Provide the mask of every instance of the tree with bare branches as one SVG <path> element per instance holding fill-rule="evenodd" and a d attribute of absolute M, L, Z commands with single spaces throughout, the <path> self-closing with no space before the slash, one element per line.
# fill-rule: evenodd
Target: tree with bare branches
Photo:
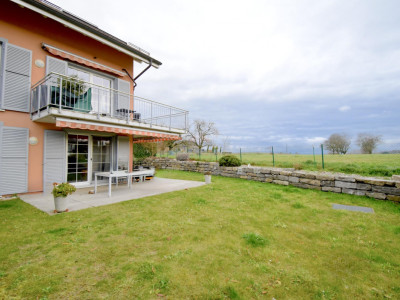
<path fill-rule="evenodd" d="M 333 154 L 337 153 L 338 154 L 346 154 L 350 147 L 351 141 L 351 140 L 348 135 L 344 134 L 339 134 L 335 133 L 330 136 L 324 143 L 326 148 L 327 149 Z"/>
<path fill-rule="evenodd" d="M 198 120 L 194 120 L 190 127 L 189 126 L 187 137 L 186 137 L 189 141 L 193 142 L 196 147 L 198 148 L 199 154 L 200 156 L 201 150 L 202 148 L 208 145 L 212 145 L 212 142 L 211 137 L 217 135 L 218 135 L 218 130 L 213 122 L 205 122 L 207 121 L 196 119 Z"/>
<path fill-rule="evenodd" d="M 359 133 L 358 136 L 357 141 L 357 145 L 361 147 L 361 152 L 365 154 L 371 154 L 375 150 L 377 146 L 382 140 L 381 136 L 365 133 Z"/>

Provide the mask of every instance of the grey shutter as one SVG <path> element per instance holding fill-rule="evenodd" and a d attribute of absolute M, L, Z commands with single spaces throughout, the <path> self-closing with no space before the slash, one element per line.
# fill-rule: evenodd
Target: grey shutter
<path fill-rule="evenodd" d="M 0 169 L 0 195 L 19 193 L 24 193 L 28 191 L 28 148 L 29 130 L 25 128 L 10 127 L 2 126 L 0 149 L 1 160 Z"/>
<path fill-rule="evenodd" d="M 67 62 L 59 59 L 54 58 L 50 56 L 47 56 L 46 61 L 46 75 L 52 72 L 54 72 L 63 75 L 67 75 L 67 69 L 68 65 Z"/>
<path fill-rule="evenodd" d="M 65 132 L 61 131 L 45 130 L 44 145 L 44 157 L 43 180 L 43 190 L 45 193 L 50 192 L 52 188 L 52 184 L 55 182 L 60 183 L 65 182 L 66 172 L 66 141 Z"/>
<path fill-rule="evenodd" d="M 7 44 L 6 47 L 5 72 L 4 85 L 4 100 L 3 105 L 4 109 L 26 112 L 29 112 L 30 89 L 31 81 L 32 51 L 9 44 Z"/>
<path fill-rule="evenodd" d="M 130 96 L 125 94 L 130 94 L 130 82 L 121 79 L 117 79 L 116 82 L 118 93 L 117 97 L 116 98 L 116 102 L 114 106 L 114 110 L 121 109 L 129 109 L 130 107 L 129 102 L 130 104 Z M 118 112 L 115 113 L 118 114 Z M 121 93 L 118 92 L 123 92 Z"/>
<path fill-rule="evenodd" d="M 129 162 L 130 150 L 129 137 L 123 136 L 118 136 L 118 148 L 117 152 L 118 170 L 128 170 L 129 168 Z"/>

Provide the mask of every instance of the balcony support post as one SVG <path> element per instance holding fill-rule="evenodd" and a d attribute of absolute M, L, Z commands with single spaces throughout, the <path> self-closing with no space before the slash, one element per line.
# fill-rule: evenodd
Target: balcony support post
<path fill-rule="evenodd" d="M 63 91 L 62 86 L 63 80 L 64 79 L 60 78 L 60 91 L 59 96 L 60 94 L 59 99 L 59 111 L 61 114 L 62 106 L 62 89 Z"/>

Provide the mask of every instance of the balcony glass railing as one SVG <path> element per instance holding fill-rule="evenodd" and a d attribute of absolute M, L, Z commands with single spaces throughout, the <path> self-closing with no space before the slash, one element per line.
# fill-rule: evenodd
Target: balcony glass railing
<path fill-rule="evenodd" d="M 170 129 L 186 130 L 188 121 L 188 111 L 136 96 L 116 90 L 80 80 L 76 77 L 70 77 L 55 73 L 51 73 L 32 87 L 31 94 L 31 115 L 40 115 L 42 111 L 47 110 L 53 107 L 58 109 L 60 113 L 66 110 L 95 115 L 99 117 L 105 116 L 122 120 L 129 122 L 138 122 L 158 126 L 167 127 Z"/>

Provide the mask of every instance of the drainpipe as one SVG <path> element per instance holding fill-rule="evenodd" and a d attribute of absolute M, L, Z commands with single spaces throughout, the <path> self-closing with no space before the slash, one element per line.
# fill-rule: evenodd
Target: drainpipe
<path fill-rule="evenodd" d="M 137 85 L 136 80 L 149 69 L 152 65 L 152 59 L 150 59 L 149 65 L 140 73 L 134 78 L 132 78 L 132 77 L 126 69 L 122 69 L 128 76 L 132 81 L 134 85 L 134 89 Z"/>

